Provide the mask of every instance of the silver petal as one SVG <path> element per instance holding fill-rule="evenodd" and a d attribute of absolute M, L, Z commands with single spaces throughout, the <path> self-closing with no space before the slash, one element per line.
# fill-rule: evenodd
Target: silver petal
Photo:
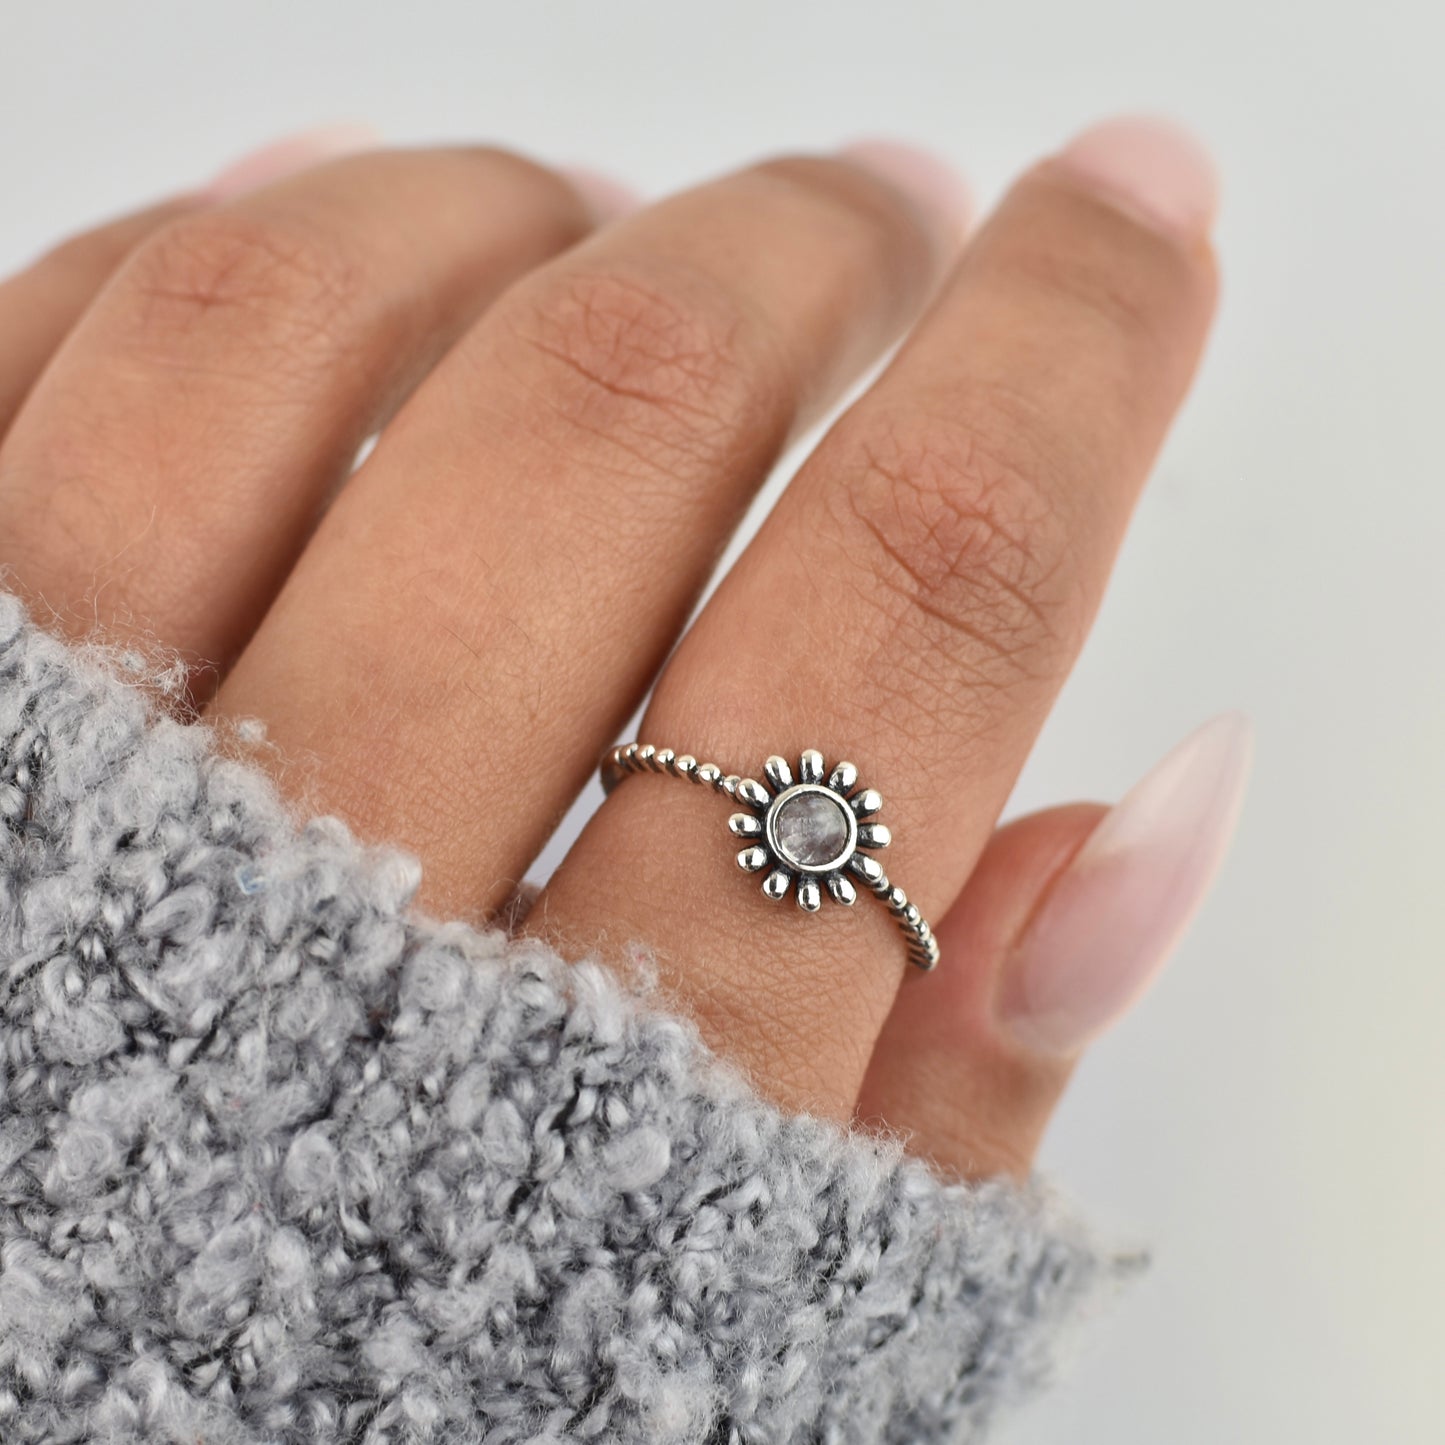
<path fill-rule="evenodd" d="M 830 894 L 836 902 L 845 905 L 851 905 L 856 901 L 857 893 L 851 881 L 839 873 L 828 875 L 827 883 Z"/>
<path fill-rule="evenodd" d="M 858 780 L 858 769 L 852 762 L 840 761 L 833 770 L 828 779 L 828 786 L 835 791 L 846 796 L 856 787 Z"/>
<path fill-rule="evenodd" d="M 760 837 L 763 832 L 763 822 L 752 813 L 735 813 L 729 817 L 729 828 L 737 836 L 747 838 Z"/>
<path fill-rule="evenodd" d="M 849 801 L 856 815 L 861 818 L 879 812 L 883 806 L 883 800 L 881 794 L 875 789 L 869 788 L 864 790 Z"/>
<path fill-rule="evenodd" d="M 793 785 L 793 776 L 787 760 L 774 754 L 766 760 L 764 772 L 775 792 L 780 792 Z"/>
<path fill-rule="evenodd" d="M 769 856 L 766 850 L 758 845 L 741 850 L 737 855 L 738 866 L 746 872 L 759 872 L 769 863 Z"/>
<path fill-rule="evenodd" d="M 821 892 L 817 879 L 810 877 L 806 877 L 800 880 L 797 890 L 797 899 L 799 907 L 808 912 L 816 912 L 821 905 Z"/>
<path fill-rule="evenodd" d="M 759 809 L 765 809 L 771 801 L 771 796 L 765 788 L 753 778 L 743 778 L 737 783 L 734 794 L 739 800 Z"/>
<path fill-rule="evenodd" d="M 891 831 L 886 825 L 879 823 L 863 823 L 858 826 L 858 842 L 860 847 L 877 848 L 886 848 L 891 845 L 892 838 Z"/>
<path fill-rule="evenodd" d="M 848 861 L 847 867 L 858 876 L 871 888 L 876 888 L 885 878 L 884 870 L 875 858 L 856 852 Z"/>
<path fill-rule="evenodd" d="M 781 899 L 787 892 L 791 879 L 790 873 L 782 868 L 776 868 L 763 880 L 762 891 L 767 897 L 775 901 Z"/>
<path fill-rule="evenodd" d="M 805 783 L 816 784 L 822 782 L 825 774 L 825 763 L 822 753 L 814 749 L 809 749 L 802 752 L 800 759 L 800 780 Z"/>

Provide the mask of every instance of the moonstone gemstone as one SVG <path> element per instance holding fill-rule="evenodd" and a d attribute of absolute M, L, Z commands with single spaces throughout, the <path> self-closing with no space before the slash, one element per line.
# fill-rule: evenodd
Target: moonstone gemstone
<path fill-rule="evenodd" d="M 846 845 L 849 834 L 848 820 L 842 803 L 822 793 L 805 792 L 783 802 L 774 821 L 774 832 L 779 846 L 788 861 L 802 867 L 818 867 L 835 861 Z"/>

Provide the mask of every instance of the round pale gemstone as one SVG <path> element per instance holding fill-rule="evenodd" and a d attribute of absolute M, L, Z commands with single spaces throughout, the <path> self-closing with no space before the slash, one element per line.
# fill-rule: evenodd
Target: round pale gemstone
<path fill-rule="evenodd" d="M 805 792 L 788 799 L 780 805 L 773 827 L 776 840 L 787 861 L 801 867 L 821 867 L 837 860 L 849 841 L 849 826 L 843 803 L 819 792 Z"/>

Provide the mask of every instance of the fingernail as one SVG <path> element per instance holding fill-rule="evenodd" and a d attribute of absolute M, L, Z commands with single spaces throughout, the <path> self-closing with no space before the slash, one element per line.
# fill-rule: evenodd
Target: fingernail
<path fill-rule="evenodd" d="M 1124 1014 L 1161 968 L 1207 893 L 1236 827 L 1252 752 L 1252 727 L 1245 715 L 1229 712 L 1206 723 L 1165 757 L 1104 818 L 1050 888 L 1004 964 L 998 1007 L 1004 1025 L 1027 1047 L 1053 1055 L 1072 1055 Z"/>
<path fill-rule="evenodd" d="M 1218 173 L 1210 154 L 1192 134 L 1174 122 L 1158 117 L 1123 117 L 1104 121 L 1077 135 L 1055 159 L 1055 163 L 1102 198 L 1152 228 L 1189 240 L 1205 237 L 1213 226 L 1219 203 Z"/>
<path fill-rule="evenodd" d="M 597 224 L 605 224 L 638 209 L 641 204 L 641 197 L 628 186 L 608 175 L 583 167 L 563 167 L 561 173 L 581 197 Z"/>
<path fill-rule="evenodd" d="M 913 145 L 889 139 L 864 139 L 842 147 L 840 154 L 902 193 L 924 213 L 939 217 L 949 228 L 960 236 L 967 232 L 975 212 L 973 193 L 965 178 L 949 163 L 933 153 Z"/>
<path fill-rule="evenodd" d="M 318 127 L 275 141 L 249 153 L 225 168 L 206 188 L 207 194 L 217 200 L 230 200 L 327 159 L 376 147 L 380 137 L 370 125 L 358 123 L 336 123 Z"/>

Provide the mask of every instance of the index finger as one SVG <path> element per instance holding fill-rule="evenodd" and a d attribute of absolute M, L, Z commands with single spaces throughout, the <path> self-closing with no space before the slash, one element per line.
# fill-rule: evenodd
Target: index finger
<path fill-rule="evenodd" d="M 928 917 L 937 917 L 962 887 L 1086 633 L 1130 509 L 1199 357 L 1213 305 L 1212 178 L 1192 144 L 1166 131 L 1136 127 L 1091 133 L 1017 184 L 893 365 L 827 436 L 676 652 L 644 721 L 644 740 L 761 778 L 764 757 L 821 748 L 829 766 L 847 757 L 886 801 L 887 873 Z M 834 916 L 810 919 L 739 876 L 716 801 L 653 778 L 630 779 L 589 825 L 531 915 L 532 924 L 581 940 L 642 938 L 675 963 L 669 983 L 715 1045 L 753 1070 L 783 1102 L 841 1115 L 852 1109 L 874 1043 L 902 976 L 906 953 L 886 909 L 864 896 L 846 916 L 800 885 L 797 900 Z M 771 880 L 776 859 L 747 857 Z"/>

